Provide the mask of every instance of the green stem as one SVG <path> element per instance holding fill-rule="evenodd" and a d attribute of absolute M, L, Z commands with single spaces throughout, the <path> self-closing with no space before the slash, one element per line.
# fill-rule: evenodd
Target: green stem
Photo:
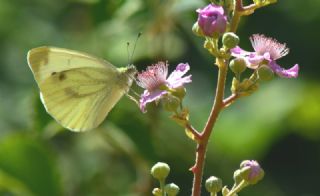
<path fill-rule="evenodd" d="M 232 196 L 237 193 L 241 191 L 242 189 L 248 185 L 248 183 L 246 181 L 242 180 L 239 184 L 228 193 L 227 196 Z"/>
<path fill-rule="evenodd" d="M 241 12 L 243 9 L 242 0 L 236 0 L 235 3 L 234 11 L 233 16 L 231 21 L 230 30 L 230 31 L 235 33 L 237 30 L 241 17 Z"/>
<path fill-rule="evenodd" d="M 192 196 L 200 196 L 201 192 L 201 185 L 205 160 L 207 145 L 208 145 L 208 141 L 217 118 L 220 112 L 223 108 L 224 107 L 223 100 L 224 95 L 225 83 L 227 72 L 228 67 L 227 66 L 224 59 L 218 57 L 216 62 L 219 68 L 218 79 L 217 87 L 216 92 L 214 103 L 209 116 L 206 124 L 203 131 L 200 135 L 197 148 L 196 155 L 196 159 L 195 164 L 191 169 L 194 175 L 192 194 Z"/>
<path fill-rule="evenodd" d="M 162 196 L 166 196 L 165 189 L 165 180 L 161 180 L 159 181 L 160 183 L 160 187 L 162 194 Z"/>
<path fill-rule="evenodd" d="M 217 193 L 216 192 L 212 192 L 211 191 L 210 196 L 217 196 Z"/>

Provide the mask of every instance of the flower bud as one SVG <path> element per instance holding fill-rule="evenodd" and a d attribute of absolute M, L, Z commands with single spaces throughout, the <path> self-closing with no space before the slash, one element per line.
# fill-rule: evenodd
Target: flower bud
<path fill-rule="evenodd" d="M 244 180 L 251 184 L 255 184 L 259 181 L 264 177 L 264 171 L 256 161 L 251 160 L 244 160 L 240 165 L 241 174 L 243 179 Z"/>
<path fill-rule="evenodd" d="M 238 184 L 243 180 L 242 176 L 241 171 L 242 170 L 238 169 L 234 172 L 233 179 L 234 177 L 234 181 L 237 185 Z"/>
<path fill-rule="evenodd" d="M 198 15 L 198 24 L 200 28 L 205 36 L 213 37 L 214 35 L 224 33 L 226 29 L 227 23 L 227 18 L 225 14 L 224 15 L 224 10 L 222 6 L 211 4 L 209 4 L 209 5 L 202 9 L 197 9 Z"/>
<path fill-rule="evenodd" d="M 201 29 L 198 24 L 198 22 L 195 22 L 192 28 L 193 33 L 198 36 L 204 36 L 204 35 Z"/>
<path fill-rule="evenodd" d="M 273 70 L 269 67 L 270 66 L 265 65 L 261 65 L 258 69 L 258 75 L 260 80 L 265 81 L 270 81 L 272 78 L 273 80 L 274 74 Z"/>
<path fill-rule="evenodd" d="M 235 33 L 229 32 L 227 33 L 226 33 L 223 35 L 222 42 L 224 46 L 228 49 L 231 49 L 235 47 L 239 44 L 239 40 L 240 41 L 238 36 Z"/>
<path fill-rule="evenodd" d="M 156 196 L 162 196 L 162 190 L 158 188 L 154 188 L 152 192 L 153 195 Z"/>
<path fill-rule="evenodd" d="M 208 178 L 205 183 L 205 186 L 208 192 L 212 193 L 216 193 L 220 191 L 221 191 L 222 187 L 222 181 L 221 179 L 214 176 L 212 176 Z"/>
<path fill-rule="evenodd" d="M 175 88 L 174 91 L 173 90 L 171 94 L 177 97 L 182 101 L 186 94 L 186 89 L 183 87 L 177 87 L 179 88 Z"/>
<path fill-rule="evenodd" d="M 236 75 L 240 74 L 245 71 L 247 67 L 247 63 L 245 59 L 240 57 L 238 58 L 236 58 L 232 60 L 231 61 L 229 65 L 229 66 L 233 73 L 237 74 Z"/>
<path fill-rule="evenodd" d="M 168 175 L 170 171 L 170 168 L 168 164 L 160 162 L 156 163 L 151 169 L 151 174 L 152 176 L 160 181 L 165 180 L 165 179 Z"/>
<path fill-rule="evenodd" d="M 178 107 L 179 107 L 181 102 L 179 98 L 170 94 L 168 94 L 168 95 L 162 98 L 162 100 L 161 100 L 165 109 L 166 110 L 170 112 L 174 112 L 177 111 Z"/>
<path fill-rule="evenodd" d="M 168 195 L 169 196 L 175 196 L 179 193 L 180 189 L 176 184 L 172 183 L 168 184 L 167 184 L 164 189 L 165 189 L 165 191 Z"/>

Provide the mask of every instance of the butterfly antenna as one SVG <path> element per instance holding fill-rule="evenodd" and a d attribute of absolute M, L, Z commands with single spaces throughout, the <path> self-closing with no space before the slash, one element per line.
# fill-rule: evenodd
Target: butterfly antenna
<path fill-rule="evenodd" d="M 130 57 L 129 61 L 130 65 L 132 63 L 132 59 L 136 48 L 137 42 L 142 34 L 142 32 L 139 32 L 136 39 L 134 43 L 134 47 Z"/>
<path fill-rule="evenodd" d="M 130 64 L 130 55 L 131 57 L 129 49 L 130 43 L 131 42 L 127 42 L 127 56 L 128 64 Z"/>

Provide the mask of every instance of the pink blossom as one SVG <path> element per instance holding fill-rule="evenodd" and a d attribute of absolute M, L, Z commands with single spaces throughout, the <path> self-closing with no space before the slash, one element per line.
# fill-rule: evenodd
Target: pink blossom
<path fill-rule="evenodd" d="M 266 37 L 263 35 L 257 34 L 253 34 L 250 38 L 251 43 L 254 49 L 254 52 L 249 52 L 244 50 L 238 46 L 230 50 L 233 57 L 242 57 L 246 60 L 248 68 L 254 69 L 258 68 L 262 64 L 267 64 L 278 76 L 288 78 L 297 78 L 299 70 L 299 66 L 300 65 L 296 64 L 289 69 L 285 69 L 276 63 L 276 59 L 277 60 L 285 56 L 289 53 L 289 49 L 286 46 L 286 44 L 281 44 L 276 40 L 272 38 Z"/>
<path fill-rule="evenodd" d="M 145 108 L 148 103 L 159 100 L 162 97 L 168 93 L 170 89 L 175 89 L 181 87 L 186 83 L 191 83 L 191 75 L 183 77 L 189 70 L 190 66 L 186 63 L 182 63 L 178 64 L 175 70 L 167 78 L 168 72 L 168 64 L 165 62 L 159 62 L 155 64 L 150 66 L 143 72 L 138 74 L 137 79 L 137 84 L 141 87 L 145 89 L 143 93 L 140 98 L 140 109 L 144 112 L 146 112 Z"/>

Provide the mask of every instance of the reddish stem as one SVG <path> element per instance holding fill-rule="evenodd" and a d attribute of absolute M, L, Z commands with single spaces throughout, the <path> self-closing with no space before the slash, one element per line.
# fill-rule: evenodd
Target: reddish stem
<path fill-rule="evenodd" d="M 231 95 L 227 98 L 224 99 L 223 102 L 224 107 L 227 107 L 231 104 L 238 98 L 239 98 L 237 94 L 233 94 Z"/>
<path fill-rule="evenodd" d="M 193 172 L 194 176 L 193 185 L 192 196 L 200 196 L 201 192 L 201 185 L 205 160 L 206 152 L 208 141 L 213 129 L 213 127 L 220 112 L 223 108 L 224 106 L 223 101 L 225 85 L 226 76 L 227 72 L 227 68 L 228 68 L 224 60 L 220 58 L 217 58 L 217 64 L 219 68 L 218 80 L 215 98 L 214 103 L 207 121 L 206 126 L 205 126 L 203 131 L 200 135 L 200 139 L 198 143 L 196 154 L 196 159 L 195 164 L 190 170 Z"/>
<path fill-rule="evenodd" d="M 200 141 L 201 140 L 199 132 L 191 125 L 188 123 L 185 125 L 186 130 L 187 129 L 193 134 L 194 138 L 196 141 Z"/>

